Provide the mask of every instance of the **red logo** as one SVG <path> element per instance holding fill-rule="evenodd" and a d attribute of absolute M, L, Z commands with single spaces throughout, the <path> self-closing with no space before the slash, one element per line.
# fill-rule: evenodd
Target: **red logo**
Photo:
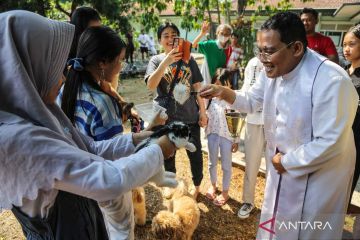
<path fill-rule="evenodd" d="M 259 223 L 259 228 L 261 228 L 266 231 L 270 232 L 271 234 L 275 234 L 274 229 L 273 231 L 275 222 L 275 217 L 274 217 L 272 218 L 271 219 L 264 222 L 260 224 Z M 265 227 L 265 225 L 269 224 L 267 223 L 271 223 L 271 224 L 270 228 Z"/>

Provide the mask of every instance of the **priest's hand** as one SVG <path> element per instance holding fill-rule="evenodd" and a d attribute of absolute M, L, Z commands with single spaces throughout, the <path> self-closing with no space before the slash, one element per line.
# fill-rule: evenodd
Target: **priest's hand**
<path fill-rule="evenodd" d="M 208 99 L 213 99 L 211 98 L 217 97 L 220 99 L 224 100 L 229 103 L 232 104 L 233 104 L 236 98 L 236 94 L 235 91 L 234 91 L 228 87 L 222 86 L 220 85 L 210 84 L 202 87 L 199 92 L 200 97 Z"/>
<path fill-rule="evenodd" d="M 221 97 L 223 90 L 222 86 L 213 84 L 203 86 L 200 90 L 199 93 L 202 98 L 210 99 L 216 97 Z"/>
<path fill-rule="evenodd" d="M 281 162 L 281 161 L 283 154 L 279 153 L 278 153 L 273 157 L 272 162 L 272 163 L 274 167 L 280 175 L 281 174 L 283 173 L 286 172 L 286 170 L 283 166 Z"/>

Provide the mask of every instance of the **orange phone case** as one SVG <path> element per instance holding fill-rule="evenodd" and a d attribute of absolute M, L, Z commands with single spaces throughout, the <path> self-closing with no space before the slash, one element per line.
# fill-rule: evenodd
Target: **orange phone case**
<path fill-rule="evenodd" d="M 192 44 L 191 42 L 186 40 L 182 38 L 174 38 L 174 42 L 173 45 L 174 47 L 178 46 L 179 48 L 179 52 L 181 52 L 183 53 L 182 60 L 187 63 L 188 63 L 190 59 L 190 55 L 192 46 Z"/>

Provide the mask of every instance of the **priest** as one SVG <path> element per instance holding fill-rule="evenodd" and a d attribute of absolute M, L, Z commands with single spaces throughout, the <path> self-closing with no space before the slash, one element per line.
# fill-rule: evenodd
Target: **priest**
<path fill-rule="evenodd" d="M 257 52 L 257 56 L 265 67 L 259 79 L 247 92 L 237 92 L 215 85 L 204 86 L 199 95 L 206 98 L 219 97 L 232 104 L 233 108 L 250 114 L 263 106 L 265 136 L 267 143 L 266 151 L 267 175 L 265 193 L 257 239 L 341 239 L 343 225 L 350 191 L 355 159 L 354 136 L 351 128 L 358 104 L 358 95 L 345 71 L 339 66 L 308 48 L 305 29 L 299 17 L 292 12 L 281 12 L 268 19 L 261 27 Z"/>

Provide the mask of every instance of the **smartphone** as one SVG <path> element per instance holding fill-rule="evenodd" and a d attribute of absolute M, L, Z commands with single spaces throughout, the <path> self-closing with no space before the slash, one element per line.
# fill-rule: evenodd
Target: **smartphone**
<path fill-rule="evenodd" d="M 182 52 L 183 54 L 182 60 L 187 63 L 188 63 L 190 59 L 190 55 L 192 46 L 192 43 L 184 39 L 179 37 L 175 37 L 173 40 L 173 44 L 172 47 L 174 48 L 178 47 L 179 48 L 179 52 Z"/>
<path fill-rule="evenodd" d="M 179 37 L 174 37 L 173 41 L 172 48 L 175 48 L 182 45 L 181 44 L 180 42 L 184 40 L 183 39 Z M 179 50 L 180 52 L 180 47 Z"/>

